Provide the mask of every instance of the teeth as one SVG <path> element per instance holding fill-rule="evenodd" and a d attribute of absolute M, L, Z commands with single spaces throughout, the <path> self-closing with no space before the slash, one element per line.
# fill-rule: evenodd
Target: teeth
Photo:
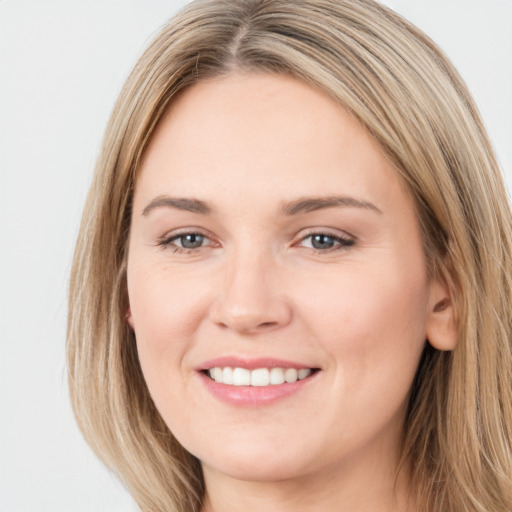
<path fill-rule="evenodd" d="M 222 374 L 222 381 L 224 384 L 228 384 L 232 385 L 233 383 L 233 369 L 229 367 L 227 367 L 223 369 Z"/>
<path fill-rule="evenodd" d="M 296 369 L 290 368 L 285 371 L 284 376 L 285 379 L 287 383 L 292 383 L 298 380 L 298 372 Z"/>
<path fill-rule="evenodd" d="M 263 368 L 261 369 L 256 369 L 251 372 L 251 386 L 268 386 L 270 383 L 270 373 L 268 369 Z"/>
<path fill-rule="evenodd" d="M 216 367 L 208 370 L 208 374 L 211 379 L 219 383 L 237 386 L 247 386 L 262 387 L 272 385 L 278 385 L 286 383 L 292 383 L 306 378 L 311 375 L 312 369 L 276 368 L 259 368 L 252 371 L 244 368 L 236 368 L 226 367 L 224 368 Z"/>
<path fill-rule="evenodd" d="M 298 372 L 298 380 L 301 380 L 307 377 L 311 374 L 311 369 L 299 369 Z"/>
<path fill-rule="evenodd" d="M 223 381 L 223 372 L 221 368 L 216 367 L 215 369 L 214 367 L 214 375 L 213 377 L 216 382 L 218 382 L 222 383 Z"/>
<path fill-rule="evenodd" d="M 280 368 L 272 368 L 270 371 L 270 384 L 273 385 L 279 385 L 284 383 L 285 382 L 284 371 Z"/>
<path fill-rule="evenodd" d="M 238 386 L 249 386 L 251 383 L 251 371 L 243 368 L 235 368 L 232 375 L 233 377 L 233 385 Z"/>

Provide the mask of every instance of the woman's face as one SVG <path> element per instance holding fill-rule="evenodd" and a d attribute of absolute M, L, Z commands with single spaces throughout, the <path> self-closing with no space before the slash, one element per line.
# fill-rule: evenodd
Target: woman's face
<path fill-rule="evenodd" d="M 378 146 L 357 121 L 327 97 L 295 79 L 261 74 L 234 74 L 198 83 L 180 96 L 160 123 L 143 160 L 135 191 L 128 257 L 129 322 L 135 331 L 141 366 L 155 405 L 179 442 L 202 461 L 206 475 L 222 474 L 249 480 L 281 480 L 334 471 L 375 471 L 387 468 L 397 455 L 408 393 L 425 343 L 427 324 L 434 305 L 433 288 L 427 277 L 419 228 L 413 204 Z"/>

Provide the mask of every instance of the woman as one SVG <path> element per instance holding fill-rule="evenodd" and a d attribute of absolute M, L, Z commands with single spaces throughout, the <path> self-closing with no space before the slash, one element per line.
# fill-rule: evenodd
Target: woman
<path fill-rule="evenodd" d="M 394 13 L 371 0 L 286 2 L 277 0 L 227 1 L 195 1 L 163 29 L 136 65 L 123 90 L 111 118 L 84 214 L 71 279 L 68 348 L 72 400 L 81 429 L 96 452 L 126 483 L 142 510 L 308 510 L 507 511 L 512 509 L 511 410 L 511 215 L 500 173 L 475 106 L 456 71 L 428 38 Z"/>

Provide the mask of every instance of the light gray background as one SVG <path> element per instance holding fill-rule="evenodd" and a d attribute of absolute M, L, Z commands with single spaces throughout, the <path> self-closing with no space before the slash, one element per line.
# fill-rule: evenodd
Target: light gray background
<path fill-rule="evenodd" d="M 130 512 L 136 509 L 128 494 L 94 458 L 74 423 L 67 395 L 64 350 L 67 282 L 80 213 L 105 124 L 114 101 L 129 70 L 154 33 L 186 1 L 82 0 L 45 1 L 0 0 L 0 512 Z M 511 189 L 512 185 L 512 0 L 390 0 L 385 2 L 429 33 L 454 60 L 477 100 Z"/>

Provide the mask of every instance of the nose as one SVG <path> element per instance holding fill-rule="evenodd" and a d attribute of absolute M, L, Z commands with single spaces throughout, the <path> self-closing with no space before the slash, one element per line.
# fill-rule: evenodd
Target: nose
<path fill-rule="evenodd" d="M 223 284 L 211 306 L 210 317 L 213 322 L 224 329 L 228 328 L 241 334 L 254 334 L 265 332 L 285 326 L 291 321 L 292 311 L 276 266 L 268 256 L 251 254 L 243 255 L 239 254 L 226 262 L 223 278 Z"/>

